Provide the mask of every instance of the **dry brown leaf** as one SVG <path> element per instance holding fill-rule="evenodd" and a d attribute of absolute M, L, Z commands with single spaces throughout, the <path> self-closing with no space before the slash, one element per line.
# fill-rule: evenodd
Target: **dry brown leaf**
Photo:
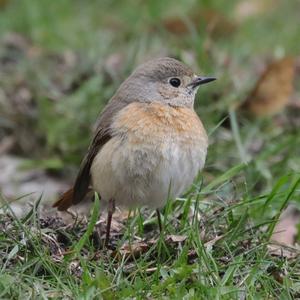
<path fill-rule="evenodd" d="M 294 62 L 294 58 L 290 57 L 284 57 L 284 58 L 274 62 L 269 65 L 258 81 L 255 87 L 246 100 L 241 106 L 241 109 L 250 114 L 256 116 L 260 116 L 260 117 L 273 115 L 283 110 L 288 103 L 291 95 L 294 89 L 293 84 L 295 73 Z"/>
<path fill-rule="evenodd" d="M 300 212 L 295 208 L 291 206 L 286 209 L 286 210 L 282 215 L 279 221 L 276 225 L 274 229 L 274 232 L 271 238 L 272 241 L 276 241 L 276 242 L 290 246 L 293 246 L 295 242 L 295 238 L 297 234 L 297 226 L 300 221 Z"/>
<path fill-rule="evenodd" d="M 150 267 L 152 268 L 148 268 L 144 271 L 146 271 L 146 273 L 152 273 L 156 271 L 157 271 L 157 267 Z"/>
<path fill-rule="evenodd" d="M 293 206 L 289 206 L 283 213 L 275 227 L 272 237 L 271 236 L 272 245 L 269 246 L 269 250 L 271 254 L 279 256 L 283 256 L 289 258 L 294 257 L 300 253 L 300 249 L 297 249 L 297 245 L 295 245 L 295 238 L 297 234 L 297 226 L 300 221 L 300 211 Z"/>
<path fill-rule="evenodd" d="M 181 35 L 186 34 L 190 31 L 189 30 L 187 23 L 181 18 L 177 16 L 173 16 L 168 18 L 163 21 L 163 25 L 167 31 L 168 31 L 174 34 Z"/>
<path fill-rule="evenodd" d="M 187 238 L 187 236 L 181 235 L 169 235 L 166 237 L 166 241 L 170 241 L 175 243 L 179 243 L 184 242 Z"/>
<path fill-rule="evenodd" d="M 223 235 L 219 235 L 221 236 L 216 236 L 216 237 L 209 241 L 204 244 L 205 247 L 209 248 L 213 247 L 216 243 L 217 242 L 225 236 Z"/>
<path fill-rule="evenodd" d="M 299 257 L 300 253 L 300 249 L 295 248 L 291 248 L 278 244 L 270 244 L 272 245 L 268 245 L 268 250 L 271 255 L 275 256 L 284 257 L 290 259 L 292 258 Z"/>
<path fill-rule="evenodd" d="M 6 0 L 0 0 L 0 8 L 4 8 L 8 3 L 10 1 Z"/>
<path fill-rule="evenodd" d="M 117 209 L 114 214 L 113 218 L 118 221 L 120 222 L 124 222 L 127 221 L 127 220 L 129 216 L 129 212 L 128 210 L 123 208 L 124 209 Z"/>
<path fill-rule="evenodd" d="M 201 11 L 197 14 L 193 16 L 195 24 L 199 19 L 203 18 L 205 22 L 207 25 L 206 30 L 210 32 L 211 35 L 216 37 L 223 36 L 223 37 L 233 33 L 234 32 L 236 28 L 236 24 L 231 20 L 230 20 L 223 14 L 220 11 L 209 9 Z"/>
<path fill-rule="evenodd" d="M 230 34 L 234 31 L 236 27 L 235 23 L 228 19 L 220 12 L 216 10 L 209 9 L 205 9 L 200 11 L 195 11 L 191 13 L 185 18 L 178 16 L 174 16 L 167 18 L 163 21 L 163 25 L 165 29 L 174 34 L 181 35 L 190 33 L 190 26 L 192 26 L 197 29 L 202 21 L 205 25 L 206 30 L 213 36 L 224 36 Z"/>
<path fill-rule="evenodd" d="M 120 234 L 122 232 L 124 228 L 124 224 L 118 220 L 113 217 L 111 223 L 111 234 L 112 236 Z M 105 216 L 101 216 L 99 221 L 95 224 L 97 224 L 97 226 L 102 225 L 105 229 L 106 227 L 107 221 L 107 217 Z"/>
<path fill-rule="evenodd" d="M 125 256 L 126 258 L 131 257 L 137 258 L 141 256 L 143 253 L 147 252 L 149 248 L 149 244 L 145 243 L 146 242 L 135 241 L 130 244 L 127 243 L 123 245 L 122 246 L 119 250 L 118 253 L 115 253 L 115 255 L 118 254 L 116 255 L 123 257 Z"/>

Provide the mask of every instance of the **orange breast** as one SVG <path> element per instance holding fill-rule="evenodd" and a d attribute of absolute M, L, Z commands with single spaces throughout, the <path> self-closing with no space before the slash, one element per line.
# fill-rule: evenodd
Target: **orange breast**
<path fill-rule="evenodd" d="M 114 119 L 112 126 L 112 137 L 101 149 L 95 158 L 91 170 L 93 186 L 105 200 L 114 198 L 118 204 L 134 207 L 138 205 L 146 205 L 157 208 L 163 206 L 168 197 L 177 197 L 191 185 L 198 172 L 204 167 L 207 149 L 207 136 L 200 120 L 192 109 L 184 108 L 176 108 L 158 103 L 132 103 L 119 112 Z"/>
<path fill-rule="evenodd" d="M 146 141 L 151 143 L 162 142 L 166 136 L 181 143 L 192 144 L 201 140 L 202 143 L 207 143 L 207 136 L 204 128 L 199 118 L 193 109 L 182 107 L 173 107 L 154 102 L 152 103 L 133 103 L 129 105 L 117 114 L 112 126 L 113 131 L 117 134 L 121 134 L 129 135 L 132 143 L 141 143 Z"/>

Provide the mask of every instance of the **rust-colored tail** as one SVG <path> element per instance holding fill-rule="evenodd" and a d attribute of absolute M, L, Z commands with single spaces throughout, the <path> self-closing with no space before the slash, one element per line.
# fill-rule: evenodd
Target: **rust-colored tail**
<path fill-rule="evenodd" d="M 74 204 L 73 203 L 74 192 L 73 188 L 71 188 L 62 195 L 53 205 L 53 207 L 58 207 L 56 208 L 60 211 L 68 210 L 67 209 Z"/>

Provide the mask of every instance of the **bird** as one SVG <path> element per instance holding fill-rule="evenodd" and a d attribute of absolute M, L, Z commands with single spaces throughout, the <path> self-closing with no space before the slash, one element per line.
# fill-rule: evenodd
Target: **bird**
<path fill-rule="evenodd" d="M 157 210 L 159 230 L 163 230 L 159 211 L 165 204 L 168 198 L 175 198 L 181 195 L 193 182 L 198 173 L 204 167 L 208 145 L 208 137 L 205 129 L 200 119 L 194 109 L 195 95 L 200 86 L 216 79 L 215 77 L 207 77 L 195 75 L 191 68 L 174 58 L 166 57 L 161 57 L 146 62 L 137 67 L 132 73 L 120 86 L 104 108 L 97 120 L 93 137 L 86 154 L 81 163 L 74 185 L 61 196 L 53 205 L 60 211 L 66 210 L 71 206 L 83 201 L 90 188 L 99 194 L 100 199 L 108 204 L 105 245 L 109 244 L 112 217 L 116 206 L 131 208 L 146 206 Z"/>

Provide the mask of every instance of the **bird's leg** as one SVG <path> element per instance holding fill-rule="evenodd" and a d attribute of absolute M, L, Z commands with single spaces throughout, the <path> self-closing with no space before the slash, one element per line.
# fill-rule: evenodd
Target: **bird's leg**
<path fill-rule="evenodd" d="M 162 224 L 161 217 L 159 209 L 156 210 L 158 221 L 158 222 L 160 233 L 162 233 Z"/>
<path fill-rule="evenodd" d="M 115 201 L 114 199 L 110 199 L 108 205 L 107 222 L 106 233 L 105 246 L 107 247 L 109 242 L 110 236 L 110 232 L 111 226 L 112 216 L 115 210 Z"/>

